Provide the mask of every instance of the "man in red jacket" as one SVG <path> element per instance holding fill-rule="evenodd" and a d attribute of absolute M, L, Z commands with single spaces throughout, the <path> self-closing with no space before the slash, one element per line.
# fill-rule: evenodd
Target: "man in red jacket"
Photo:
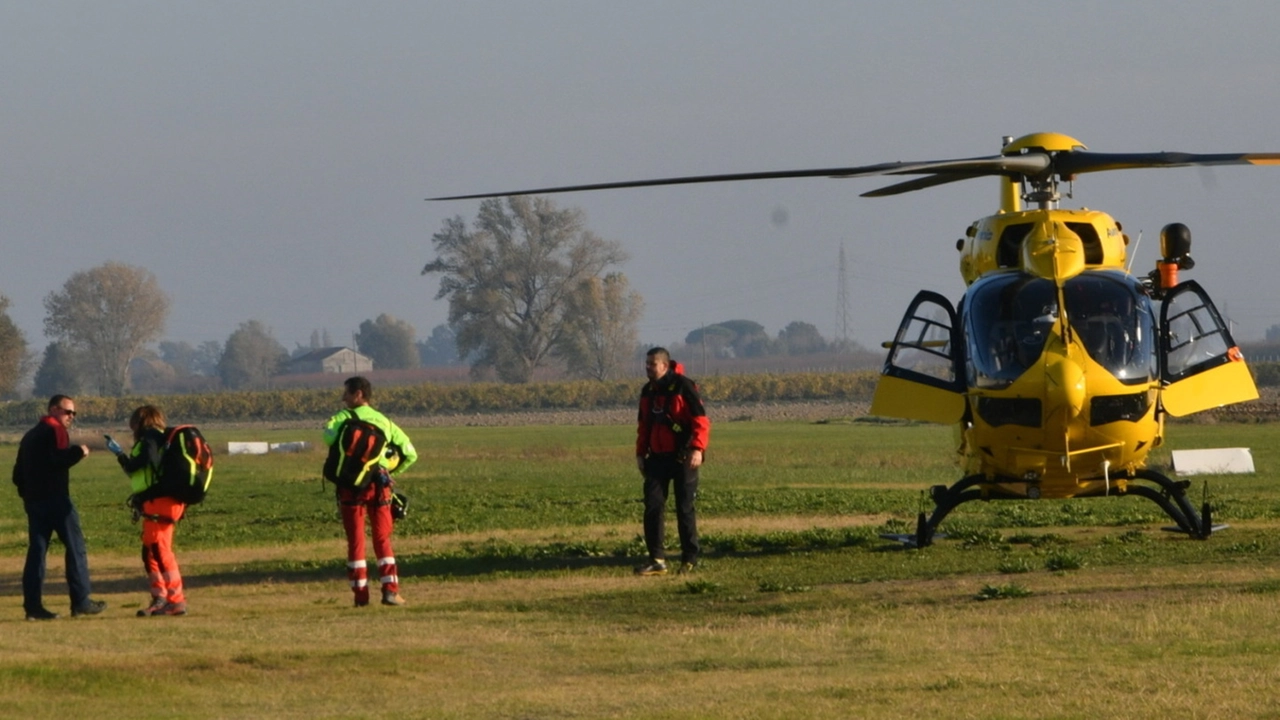
<path fill-rule="evenodd" d="M 646 371 L 649 381 L 642 390 L 639 405 L 636 451 L 637 465 L 644 479 L 644 533 L 650 560 L 635 569 L 637 575 L 646 576 L 667 574 L 664 543 L 666 502 L 669 488 L 674 484 L 678 530 L 681 546 L 681 573 L 692 571 L 696 565 L 700 551 L 696 522 L 695 500 L 699 474 L 709 437 L 710 425 L 696 383 L 684 375 L 680 363 L 673 363 L 666 348 L 654 347 L 646 353 Z"/>

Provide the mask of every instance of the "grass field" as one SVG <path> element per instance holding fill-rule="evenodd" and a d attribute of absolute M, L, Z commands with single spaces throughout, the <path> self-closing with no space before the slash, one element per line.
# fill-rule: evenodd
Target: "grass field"
<path fill-rule="evenodd" d="M 955 511 L 942 528 L 950 536 L 919 552 L 878 540 L 877 533 L 911 528 L 927 487 L 955 480 L 949 429 L 930 426 L 724 422 L 716 425 L 699 498 L 705 559 L 695 575 L 636 579 L 629 568 L 641 558 L 639 485 L 628 426 L 409 429 L 424 458 L 400 483 L 412 499 L 409 519 L 397 525 L 396 550 L 407 608 L 350 608 L 342 536 L 331 493 L 317 479 L 323 455 L 219 456 L 212 494 L 177 530 L 191 613 L 187 617 L 137 619 L 133 614 L 147 600 L 134 526 L 123 506 L 128 483 L 107 452 L 95 453 L 73 471 L 73 489 L 88 539 L 96 595 L 111 605 L 101 617 L 34 623 L 22 619 L 20 578 L 26 521 L 15 493 L 0 503 L 0 702 L 5 717 L 190 718 L 882 718 L 1280 717 L 1280 702 L 1271 691 L 1280 677 L 1280 464 L 1280 425 L 1177 425 L 1170 429 L 1170 448 L 1250 446 L 1258 474 L 1208 478 L 1209 497 L 1230 529 L 1202 543 L 1159 531 L 1167 522 L 1154 503 L 1136 498 L 969 504 Z M 210 429 L 209 440 L 316 440 L 300 431 Z M 51 552 L 46 605 L 67 614 L 60 552 Z M 14 446 L 0 446 L 0 465 L 11 467 Z"/>

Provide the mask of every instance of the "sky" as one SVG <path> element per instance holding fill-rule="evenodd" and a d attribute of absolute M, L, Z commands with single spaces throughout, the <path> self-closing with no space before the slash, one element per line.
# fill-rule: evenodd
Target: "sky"
<path fill-rule="evenodd" d="M 426 197 L 672 176 L 831 167 L 996 154 L 1003 135 L 1062 132 L 1101 152 L 1280 152 L 1280 7 L 1269 0 L 945 3 L 806 0 L 572 0 L 360 3 L 325 0 L 38 2 L 0 0 L 0 289 L 33 350 L 44 348 L 44 299 L 77 272 L 112 260 L 149 269 L 173 302 L 164 340 L 223 342 L 243 321 L 260 320 L 291 350 L 321 329 L 343 345 L 362 322 L 385 312 L 414 324 L 420 339 L 447 320 L 447 301 L 435 299 L 440 277 L 420 275 L 434 255 L 431 238 L 450 217 L 474 220 L 480 201 L 427 202 Z M 887 198 L 859 198 L 885 180 L 812 178 L 558 194 L 557 205 L 582 209 L 592 232 L 622 245 L 630 259 L 619 267 L 646 302 L 641 342 L 673 345 L 701 325 L 729 319 L 754 319 L 774 335 L 791 320 L 813 323 L 828 338 L 839 336 L 838 256 L 845 249 L 851 338 L 871 347 L 890 338 L 911 297 L 926 287 L 958 300 L 963 290 L 955 244 L 970 223 L 998 208 L 997 182 L 984 178 Z M 1232 320 L 1238 340 L 1260 339 L 1280 318 L 1279 166 L 1121 171 L 1083 176 L 1062 206 L 1105 210 L 1137 240 L 1135 272 L 1154 267 L 1160 227 L 1176 220 L 1192 228 L 1196 278 Z"/>

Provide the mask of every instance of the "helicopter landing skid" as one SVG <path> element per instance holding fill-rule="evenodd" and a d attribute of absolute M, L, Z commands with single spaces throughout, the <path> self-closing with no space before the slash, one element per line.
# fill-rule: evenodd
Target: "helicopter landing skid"
<path fill-rule="evenodd" d="M 1167 531 L 1184 533 L 1195 539 L 1207 539 L 1216 531 L 1224 529 L 1229 525 L 1212 523 L 1211 506 L 1206 502 L 1199 514 L 1186 496 L 1190 481 L 1176 481 L 1152 470 L 1141 470 L 1131 475 L 1130 480 L 1144 480 L 1154 483 L 1158 488 L 1132 483 L 1123 491 L 1112 485 L 1100 496 L 1116 496 L 1131 494 L 1152 500 L 1176 523 L 1176 527 L 1162 528 Z M 935 532 L 945 517 L 959 505 L 974 500 L 1009 499 L 1028 499 L 1026 495 L 1003 491 L 985 475 L 975 474 L 961 479 L 951 486 L 939 485 L 930 488 L 930 495 L 936 505 L 931 515 L 919 512 L 915 534 L 881 534 L 880 538 L 902 543 L 905 547 L 921 548 L 929 546 L 934 539 L 946 536 Z"/>
<path fill-rule="evenodd" d="M 1176 527 L 1161 528 L 1166 531 L 1183 533 L 1195 539 L 1208 539 L 1214 532 L 1230 527 L 1225 524 L 1213 524 L 1212 519 L 1212 508 L 1207 501 L 1203 503 L 1201 513 L 1197 514 L 1186 493 L 1191 481 L 1175 481 L 1160 473 L 1150 470 L 1141 470 L 1133 473 L 1133 479 L 1147 480 L 1159 486 L 1159 490 L 1143 485 L 1130 484 L 1125 494 L 1133 494 L 1150 499 L 1162 508 L 1171 519 L 1176 523 Z M 1121 495 L 1114 488 L 1110 488 L 1108 495 Z"/>

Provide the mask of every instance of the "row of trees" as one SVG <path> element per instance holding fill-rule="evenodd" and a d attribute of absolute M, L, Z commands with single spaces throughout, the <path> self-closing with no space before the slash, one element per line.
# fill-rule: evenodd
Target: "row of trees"
<path fill-rule="evenodd" d="M 750 358 L 786 355 L 790 356 L 807 355 L 830 352 L 860 352 L 864 349 L 852 341 L 827 341 L 815 325 L 800 321 L 793 321 L 779 331 L 776 337 L 770 337 L 761 324 L 748 320 L 727 320 L 695 329 L 685 337 L 685 346 L 690 350 L 700 349 L 713 357 L 727 357 Z"/>
<path fill-rule="evenodd" d="M 182 341 L 161 341 L 155 350 L 144 349 L 129 363 L 126 386 L 150 390 L 174 391 L 181 389 L 204 391 L 222 387 L 232 389 L 255 389 L 267 387 L 290 359 L 330 345 L 326 334 L 313 333 L 312 346 L 300 346 L 291 354 L 262 321 L 250 320 L 240 324 L 224 342 L 208 341 L 195 345 Z M 56 340 L 47 346 L 35 372 L 33 391 L 37 394 L 101 392 L 93 382 L 94 357 L 81 347 Z M 381 369 L 411 368 L 419 366 L 419 346 L 415 343 L 413 326 L 384 313 L 376 319 L 364 322 L 355 337 L 359 350 L 373 358 L 376 366 Z"/>
<path fill-rule="evenodd" d="M 482 202 L 473 229 L 460 217 L 449 219 L 431 241 L 438 255 L 421 272 L 441 276 L 437 298 L 449 299 L 449 335 L 434 333 L 427 345 L 453 345 L 458 356 L 468 358 L 474 375 L 493 371 L 505 382 L 527 382 L 538 368 L 558 361 L 574 376 L 607 379 L 621 376 L 637 345 L 637 325 L 643 309 L 643 299 L 630 288 L 624 274 L 608 271 L 627 258 L 618 243 L 604 240 L 588 230 L 581 210 L 557 208 L 548 198 L 514 197 Z M 130 366 L 140 360 L 155 373 L 217 375 L 228 388 L 262 386 L 290 355 L 259 320 L 242 323 L 220 348 L 215 344 L 164 343 L 148 357 L 146 347 L 161 337 L 170 303 L 150 271 L 113 262 L 73 275 L 60 290 L 46 297 L 45 334 L 52 339 L 36 373 L 37 393 L 56 385 L 118 396 L 130 387 Z M 364 322 L 355 337 L 357 349 L 374 358 L 377 368 L 414 367 L 422 355 L 409 324 L 385 314 Z M 0 335 L 9 334 L 0 359 L 0 393 L 11 393 L 31 364 L 24 338 L 4 313 L 8 300 L 2 300 Z"/>
<path fill-rule="evenodd" d="M 109 262 L 92 269 L 74 273 L 60 290 L 50 293 L 44 300 L 46 315 L 44 325 L 45 335 L 54 340 L 37 375 L 37 381 L 60 368 L 76 366 L 97 392 L 110 395 L 120 394 L 129 386 L 129 366 L 147 344 L 153 342 L 163 329 L 170 304 L 152 273 L 140 268 Z M 35 363 L 29 352 L 26 339 L 7 314 L 9 300 L 0 295 L 0 396 L 10 396 Z"/>
<path fill-rule="evenodd" d="M 436 297 L 449 301 L 449 328 L 456 332 L 457 353 L 470 359 L 473 375 L 492 370 L 505 382 L 527 382 L 535 369 L 554 361 L 561 362 L 570 376 L 606 380 L 622 377 L 635 359 L 638 347 L 638 324 L 645 303 L 629 286 L 625 276 L 610 269 L 627 259 L 619 244 L 601 239 L 586 229 L 581 210 L 557 208 L 548 198 L 520 196 L 482 201 L 475 223 L 469 227 L 461 216 L 448 220 L 432 240 L 438 256 L 424 267 L 423 274 L 438 274 L 441 282 Z M 866 352 L 851 341 L 828 342 L 813 324 L 795 321 L 771 338 L 760 324 L 749 320 L 729 320 L 694 330 L 685 339 L 685 352 L 698 350 L 715 357 L 755 358 L 768 356 Z"/>
<path fill-rule="evenodd" d="M 149 348 L 163 332 L 171 303 L 152 273 L 142 268 L 110 262 L 72 275 L 61 288 L 45 297 L 45 335 L 52 339 L 41 357 L 29 352 L 25 336 L 8 315 L 9 299 L 0 295 L 0 397 L 14 397 L 20 381 L 34 370 L 34 391 L 38 396 L 58 392 L 121 395 L 139 378 L 149 387 L 167 387 L 192 378 L 209 378 L 230 389 L 264 387 L 291 356 L 263 322 L 251 320 L 241 324 L 223 343 L 209 340 L 195 347 L 187 342 L 162 341 L 155 350 Z M 373 358 L 383 368 L 417 367 L 419 355 L 411 325 L 390 315 L 384 314 L 362 323 L 355 338 L 360 350 Z M 318 333 L 313 333 L 313 347 L 322 339 Z M 210 389 L 209 383 L 196 389 Z"/>
<path fill-rule="evenodd" d="M 615 267 L 628 259 L 620 245 L 588 231 L 581 209 L 561 209 L 545 197 L 518 196 L 483 201 L 472 226 L 460 216 L 449 219 L 431 239 L 436 255 L 421 272 L 440 277 L 436 298 L 448 300 L 448 325 L 435 328 L 428 339 L 418 344 L 413 326 L 386 313 L 361 323 L 354 337 L 356 349 L 372 358 L 378 369 L 414 368 L 423 360 L 444 364 L 465 357 L 475 378 L 494 373 L 502 382 L 527 383 L 537 369 L 556 364 L 572 377 L 602 380 L 618 379 L 629 373 L 638 349 L 638 326 L 645 302 Z M 222 343 L 161 342 L 150 350 L 163 331 L 170 304 L 151 271 L 111 262 L 73 275 L 60 290 L 45 297 L 45 334 L 51 339 L 35 371 L 35 393 L 87 391 L 117 396 L 130 388 L 133 370 L 155 385 L 192 378 L 211 378 L 228 388 L 265 388 L 291 354 L 258 319 L 244 322 Z M 774 340 L 755 322 L 734 319 L 696 330 L 686 338 L 687 345 L 709 347 L 719 356 L 753 357 L 767 354 L 816 352 L 830 347 L 812 325 L 792 322 Z M 19 329 L 7 318 L 8 300 L 0 296 L 0 395 L 12 395 L 19 379 L 37 365 Z M 295 355 L 331 345 L 327 332 L 313 331 L 310 346 L 295 348 Z"/>
<path fill-rule="evenodd" d="M 229 337 L 217 367 L 218 376 L 227 388 L 259 388 L 267 386 L 289 360 L 319 349 L 333 347 L 327 332 L 313 331 L 310 346 L 300 346 L 291 354 L 274 337 L 270 329 L 257 320 L 242 323 Z M 406 369 L 418 367 L 420 363 L 419 352 L 415 339 L 415 330 L 412 325 L 389 314 L 382 313 L 375 319 L 363 321 L 354 337 L 357 350 L 373 359 L 375 367 L 381 369 Z"/>

